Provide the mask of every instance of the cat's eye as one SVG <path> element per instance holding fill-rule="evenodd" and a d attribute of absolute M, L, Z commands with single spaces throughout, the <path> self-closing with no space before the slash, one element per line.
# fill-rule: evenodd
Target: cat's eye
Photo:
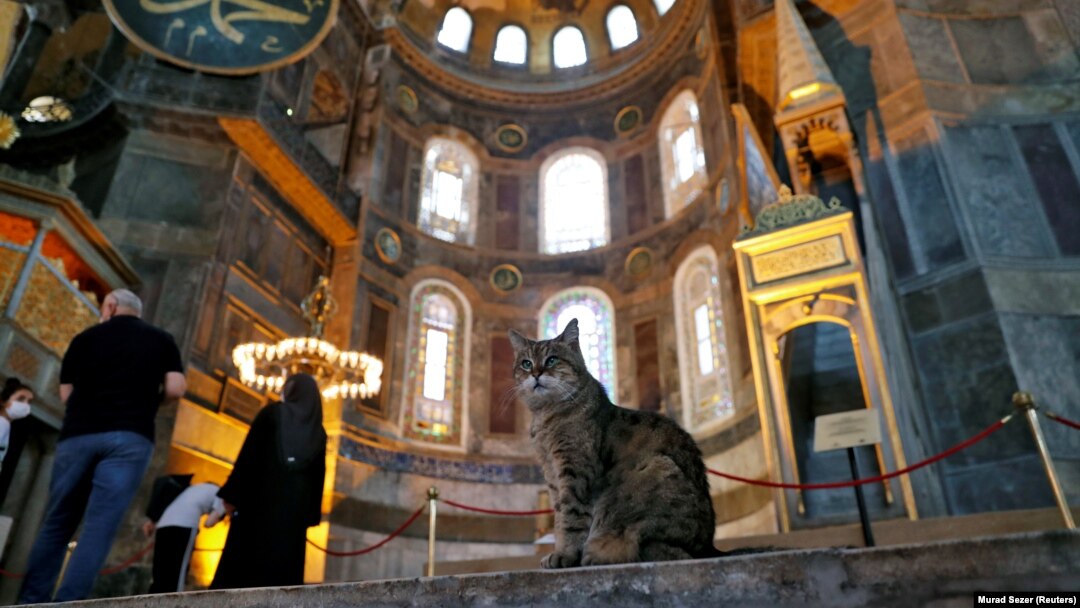
<path fill-rule="evenodd" d="M 553 366 L 558 362 L 558 358 L 555 356 L 549 356 L 545 362 L 545 367 L 549 368 Z"/>
<path fill-rule="evenodd" d="M 521 368 L 526 371 L 530 371 L 531 370 L 533 365 L 531 360 L 522 360 L 520 364 Z"/>

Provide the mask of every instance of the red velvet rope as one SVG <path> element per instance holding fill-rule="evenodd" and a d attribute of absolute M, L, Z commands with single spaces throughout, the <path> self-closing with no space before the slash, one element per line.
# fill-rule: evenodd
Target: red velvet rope
<path fill-rule="evenodd" d="M 147 555 L 154 548 L 154 543 L 152 542 L 137 553 L 125 561 L 115 566 L 105 568 L 99 571 L 99 574 L 106 575 L 117 573 L 133 565 Z M 22 573 L 15 573 L 0 569 L 0 576 L 15 579 L 23 578 L 26 575 Z"/>
<path fill-rule="evenodd" d="M 509 511 L 489 509 L 467 505 L 446 499 L 439 499 L 443 502 L 451 506 L 470 511 L 494 515 L 515 516 L 531 516 L 555 513 L 553 509 L 548 509 L 525 511 Z"/>
<path fill-rule="evenodd" d="M 793 484 L 751 479 L 725 473 L 711 469 L 707 469 L 710 474 L 753 485 L 778 488 L 806 490 L 821 489 L 831 489 L 849 487 L 884 481 L 929 465 L 977 443 L 999 429 L 1011 419 L 1011 415 L 994 423 L 978 434 L 958 444 L 939 454 L 900 470 L 874 477 L 842 482 L 815 483 L 809 484 Z"/>
<path fill-rule="evenodd" d="M 1064 418 L 1052 412 L 1046 411 L 1045 415 L 1051 419 L 1064 425 L 1076 429 L 1080 429 L 1080 423 L 1075 422 L 1071 420 Z"/>
<path fill-rule="evenodd" d="M 426 504 L 415 511 L 402 525 L 381 541 L 369 547 L 354 551 L 340 552 L 319 546 L 308 538 L 307 542 L 317 549 L 331 556 L 340 557 L 356 556 L 365 554 L 373 551 L 381 547 L 399 535 L 421 515 L 426 508 Z"/>
<path fill-rule="evenodd" d="M 139 561 L 153 549 L 155 543 L 151 542 L 147 546 L 127 560 L 113 567 L 102 569 L 99 573 L 105 575 L 117 573 L 129 567 Z"/>

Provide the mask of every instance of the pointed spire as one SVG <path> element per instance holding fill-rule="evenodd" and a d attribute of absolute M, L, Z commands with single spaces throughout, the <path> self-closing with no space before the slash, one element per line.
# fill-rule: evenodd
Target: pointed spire
<path fill-rule="evenodd" d="M 843 95 L 800 14 L 794 4 L 794 0 L 775 0 L 776 27 L 777 31 L 779 102 L 777 109 L 779 113 L 789 108 L 836 95 L 842 99 Z"/>

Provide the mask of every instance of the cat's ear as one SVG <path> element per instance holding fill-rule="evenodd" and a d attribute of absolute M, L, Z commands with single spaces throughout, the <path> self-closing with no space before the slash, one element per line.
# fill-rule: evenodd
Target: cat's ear
<path fill-rule="evenodd" d="M 525 349 L 531 341 L 515 330 L 511 328 L 508 332 L 508 336 L 513 347 L 516 352 L 519 352 Z"/>
<path fill-rule="evenodd" d="M 576 318 L 573 318 L 564 329 L 563 333 L 559 336 L 559 340 L 561 343 L 569 345 L 577 342 L 579 337 L 578 322 Z"/>

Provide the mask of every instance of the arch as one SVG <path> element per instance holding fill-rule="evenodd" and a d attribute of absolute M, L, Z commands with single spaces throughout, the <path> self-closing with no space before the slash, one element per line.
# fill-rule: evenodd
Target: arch
<path fill-rule="evenodd" d="M 511 24 L 501 27 L 497 34 L 493 57 L 494 61 L 514 65 L 526 65 L 528 56 L 528 39 L 526 31 L 518 25 Z"/>
<path fill-rule="evenodd" d="M 463 53 L 468 52 L 473 26 L 473 19 L 465 9 L 460 7 L 452 7 L 447 11 L 437 35 L 437 42 L 442 45 L 452 50 Z"/>
<path fill-rule="evenodd" d="M 621 49 L 630 45 L 637 41 L 639 37 L 639 31 L 637 21 L 633 12 L 627 5 L 619 4 L 610 9 L 606 18 L 606 24 L 610 43 L 613 51 Z"/>
<path fill-rule="evenodd" d="M 479 184 L 478 173 L 479 163 L 474 153 L 465 144 L 443 137 L 435 136 L 428 139 L 425 145 L 419 209 L 417 224 L 421 230 L 444 241 L 470 245 L 474 243 Z"/>
<path fill-rule="evenodd" d="M 568 25 L 559 29 L 554 35 L 552 43 L 553 65 L 557 68 L 567 68 L 585 64 L 589 58 L 583 32 L 576 26 Z"/>
<path fill-rule="evenodd" d="M 456 286 L 442 279 L 425 279 L 416 284 L 410 294 L 403 405 L 401 416 L 402 435 L 406 438 L 443 446 L 463 449 L 467 428 L 466 396 L 472 320 L 470 303 Z"/>
<path fill-rule="evenodd" d="M 546 300 L 540 311 L 538 320 L 539 328 L 538 335 L 543 339 L 550 339 L 559 335 L 571 319 L 577 318 L 579 322 L 579 341 L 589 372 L 605 387 L 610 399 L 615 400 L 617 385 L 617 377 L 615 353 L 615 315 L 613 302 L 606 293 L 594 287 L 576 286 L 558 292 Z"/>
<path fill-rule="evenodd" d="M 676 95 L 661 117 L 657 139 L 660 154 L 664 188 L 665 216 L 671 217 L 694 199 L 708 184 L 703 135 L 700 124 L 700 111 L 696 96 L 692 90 L 687 89 Z"/>
<path fill-rule="evenodd" d="M 701 430 L 730 416 L 734 410 L 719 279 L 719 266 L 716 254 L 711 246 L 703 245 L 694 250 L 678 267 L 674 281 L 674 298 L 684 427 L 692 432 Z"/>
<path fill-rule="evenodd" d="M 606 160 L 598 151 L 584 147 L 570 147 L 546 159 L 540 167 L 540 193 L 539 242 L 542 253 L 554 254 L 585 250 L 606 245 L 610 238 Z"/>

